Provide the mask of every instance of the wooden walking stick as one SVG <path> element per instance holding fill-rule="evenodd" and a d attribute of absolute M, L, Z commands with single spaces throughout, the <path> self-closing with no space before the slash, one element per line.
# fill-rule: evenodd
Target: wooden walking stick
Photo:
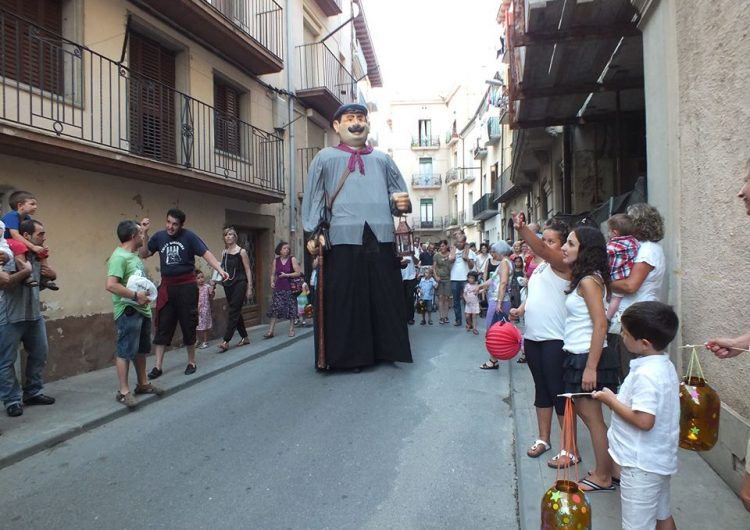
<path fill-rule="evenodd" d="M 321 370 L 325 370 L 327 366 L 325 350 L 325 320 L 324 316 L 325 312 L 324 307 L 324 287 L 325 283 L 324 276 L 324 257 L 323 246 L 319 240 L 320 250 L 318 257 L 319 262 L 318 264 L 317 295 L 318 295 L 316 316 L 318 329 L 318 347 L 316 363 L 316 367 Z"/>

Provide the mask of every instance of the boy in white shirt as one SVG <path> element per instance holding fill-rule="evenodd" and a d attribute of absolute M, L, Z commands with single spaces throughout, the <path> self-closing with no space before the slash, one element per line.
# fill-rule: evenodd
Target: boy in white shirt
<path fill-rule="evenodd" d="M 630 530 L 676 530 L 671 513 L 670 477 L 678 471 L 677 458 L 680 408 L 679 401 L 679 380 L 674 365 L 663 351 L 675 337 L 679 324 L 678 317 L 670 306 L 654 301 L 633 303 L 623 313 L 621 319 L 623 345 L 637 357 L 630 362 L 630 370 L 617 395 L 608 389 L 593 393 L 593 397 L 610 407 L 613 412 L 611 425 L 608 430 L 609 452 L 621 471 L 622 529 Z"/>

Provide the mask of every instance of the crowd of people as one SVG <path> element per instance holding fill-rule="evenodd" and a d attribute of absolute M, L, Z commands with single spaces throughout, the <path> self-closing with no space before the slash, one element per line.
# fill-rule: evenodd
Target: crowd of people
<path fill-rule="evenodd" d="M 416 324 L 415 313 L 421 316 L 420 325 L 434 325 L 433 314 L 437 313 L 437 325 L 449 325 L 451 307 L 453 315 L 453 327 L 463 327 L 468 332 L 479 335 L 479 319 L 485 318 L 485 328 L 499 320 L 507 320 L 511 309 L 519 307 L 525 299 L 527 291 L 527 280 L 541 261 L 526 242 L 518 241 L 512 245 L 508 242 L 500 241 L 492 245 L 482 241 L 477 249 L 476 243 L 468 243 L 464 230 L 458 230 L 451 236 L 452 244 L 446 239 L 435 242 L 421 242 L 417 237 L 414 254 L 403 257 L 401 262 L 404 299 L 407 309 L 407 324 L 412 325 Z M 496 368 L 496 362 L 489 361 L 481 368 L 490 369 Z M 523 357 L 518 362 L 526 362 Z"/>

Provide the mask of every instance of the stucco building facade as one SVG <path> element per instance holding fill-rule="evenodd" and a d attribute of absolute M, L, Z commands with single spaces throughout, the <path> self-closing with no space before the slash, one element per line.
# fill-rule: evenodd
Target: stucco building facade
<path fill-rule="evenodd" d="M 0 107 L 0 199 L 6 212 L 8 195 L 17 188 L 34 192 L 40 204 L 35 217 L 45 223 L 52 264 L 59 274 L 60 292 L 42 292 L 50 346 L 47 378 L 54 379 L 107 366 L 113 361 L 114 329 L 110 296 L 104 289 L 107 259 L 116 244 L 115 228 L 120 220 L 151 217 L 153 231 L 163 228 L 166 210 L 176 206 L 187 213 L 187 227 L 199 234 L 217 257 L 222 253 L 222 228 L 234 225 L 250 257 L 256 292 L 243 311 L 250 324 L 261 323 L 270 302 L 269 274 L 276 242 L 291 239 L 296 255 L 303 254 L 298 208 L 307 165 L 316 151 L 335 142 L 329 119 L 339 104 L 356 101 L 367 102 L 367 89 L 382 82 L 361 4 L 331 0 L 176 0 L 170 3 L 151 0 L 34 0 L 27 2 L 4 2 L 0 11 L 4 30 L 2 100 Z M 214 306 L 216 332 L 224 326 L 223 293 L 219 288 Z M 150 277 L 159 282 L 158 257 L 145 261 Z M 199 258 L 196 265 L 208 272 L 208 266 Z"/>

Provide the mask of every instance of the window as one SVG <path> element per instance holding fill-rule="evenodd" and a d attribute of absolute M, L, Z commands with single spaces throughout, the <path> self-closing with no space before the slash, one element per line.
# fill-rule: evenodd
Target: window
<path fill-rule="evenodd" d="M 176 124 L 174 82 L 175 78 L 175 55 L 155 41 L 132 31 L 129 35 L 129 63 L 131 74 L 128 79 L 130 131 L 130 151 L 141 156 L 176 164 Z"/>
<path fill-rule="evenodd" d="M 428 147 L 432 145 L 431 140 L 431 134 L 432 136 L 431 127 L 431 120 L 419 120 L 419 146 L 424 147 Z"/>
<path fill-rule="evenodd" d="M 240 154 L 240 130 L 239 126 L 240 110 L 240 92 L 227 84 L 220 80 L 216 79 L 214 85 L 215 127 L 215 145 L 216 149 L 239 156 Z"/>
<path fill-rule="evenodd" d="M 431 157 L 419 157 L 419 169 L 420 183 L 426 186 L 432 184 L 433 172 L 433 161 Z"/>
<path fill-rule="evenodd" d="M 62 0 L 0 0 L 0 8 L 34 22 L 36 27 L 9 14 L 0 13 L 2 24 L 2 55 L 0 63 L 0 72 L 3 76 L 40 89 L 44 92 L 63 94 L 63 75 L 64 65 L 61 35 L 62 31 Z"/>
<path fill-rule="evenodd" d="M 423 228 L 432 228 L 434 220 L 433 217 L 433 198 L 429 198 L 425 199 L 420 199 L 420 226 Z"/>

